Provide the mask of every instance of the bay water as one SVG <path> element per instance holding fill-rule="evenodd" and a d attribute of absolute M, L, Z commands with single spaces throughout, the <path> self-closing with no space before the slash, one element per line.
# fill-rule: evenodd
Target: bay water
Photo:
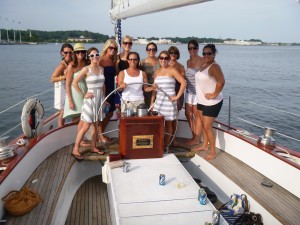
<path fill-rule="evenodd" d="M 229 104 L 229 95 L 231 98 L 231 126 L 246 130 L 259 136 L 264 134 L 262 127 L 271 127 L 276 129 L 277 133 L 274 137 L 279 144 L 300 152 L 300 46 L 239 46 L 217 45 L 218 52 L 216 59 L 223 71 L 226 82 L 223 92 L 225 97 L 223 107 L 219 116 L 218 120 L 226 124 L 228 123 Z M 53 107 L 53 99 L 54 95 L 53 86 L 50 81 L 51 74 L 61 60 L 59 52 L 62 44 L 45 44 L 41 45 L 0 45 L 0 113 L 11 106 L 41 92 L 46 92 L 38 97 L 46 110 L 45 118 L 56 111 Z M 5 112 L 0 114 L 0 135 L 21 122 L 21 113 L 24 102 Z M 179 61 L 186 67 L 186 62 L 189 56 L 186 43 L 178 46 L 181 54 Z M 142 59 L 146 57 L 145 45 L 133 45 L 132 50 L 137 51 Z M 21 133 L 21 125 L 7 135 L 14 137 Z M 170 45 L 158 45 L 158 52 L 169 49 Z M 101 50 L 103 44 L 86 44 L 86 48 L 94 46 Z M 297 140 L 285 138 L 284 134 Z M 204 47 L 200 46 L 199 54 Z"/>

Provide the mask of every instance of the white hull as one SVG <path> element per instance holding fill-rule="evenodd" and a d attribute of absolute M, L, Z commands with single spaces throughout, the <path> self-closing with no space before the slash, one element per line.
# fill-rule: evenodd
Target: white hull
<path fill-rule="evenodd" d="M 240 138 L 221 129 L 216 129 L 217 138 L 216 143 L 219 148 L 244 162 L 270 179 L 299 197 L 300 195 L 300 189 L 299 182 L 292 182 L 300 179 L 300 173 L 298 169 L 291 165 L 286 163 L 270 154 L 263 151 L 255 146 Z M 44 129 L 44 134 L 4 180 L 1 184 L 0 196 L 5 196 L 10 190 L 19 190 L 37 167 L 49 156 L 56 151 L 74 142 L 77 129 L 76 125 L 67 126 L 63 128 L 47 131 L 51 126 L 58 122 L 54 120 L 45 124 Z M 101 174 L 101 167 L 100 163 L 90 162 L 85 162 L 81 163 L 74 163 L 60 195 L 53 219 L 52 224 L 64 224 L 73 197 L 77 190 L 84 181 L 93 176 Z M 193 177 L 198 177 L 214 191 L 222 201 L 226 201 L 232 193 L 245 193 L 245 191 L 240 188 L 204 159 L 196 155 L 190 162 L 183 164 Z M 251 202 L 251 209 L 262 214 L 266 224 L 280 224 L 276 219 L 251 197 L 250 193 L 246 193 Z M 180 121 L 177 136 L 182 137 L 189 137 L 188 125 L 186 121 Z M 117 121 L 110 121 L 109 130 L 117 129 L 118 124 Z M 0 216 L 4 216 L 3 206 L 3 202 L 1 202 L 0 211 Z M 116 137 L 118 132 L 114 132 L 109 135 Z"/>

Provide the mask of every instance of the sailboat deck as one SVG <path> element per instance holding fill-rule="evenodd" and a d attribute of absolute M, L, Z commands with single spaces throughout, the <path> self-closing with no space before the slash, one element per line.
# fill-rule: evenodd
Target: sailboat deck
<path fill-rule="evenodd" d="M 267 178 L 242 162 L 223 151 L 217 150 L 217 158 L 210 163 L 216 168 L 244 190 L 249 195 L 260 204 L 283 224 L 297 224 L 300 219 L 300 199 L 288 192 L 277 184 L 272 182 L 273 187 L 264 187 L 261 182 L 267 180 Z M 75 161 L 71 154 L 72 145 L 63 148 L 54 153 L 49 157 L 39 166 L 28 180 L 25 185 L 33 190 L 38 191 L 42 197 L 44 201 L 40 203 L 29 213 L 21 217 L 6 216 L 7 224 L 50 224 L 54 209 L 61 189 L 70 169 Z M 101 177 L 97 176 L 88 180 L 79 188 L 73 200 L 66 222 L 66 224 L 98 224 L 109 225 L 111 224 L 107 194 L 106 184 L 102 183 Z M 207 152 L 194 152 L 201 157 L 205 157 Z M 116 151 L 117 146 L 113 145 L 111 150 Z M 192 153 L 187 149 L 186 148 L 188 157 Z M 104 160 L 103 156 L 97 160 Z M 180 153 L 182 156 L 182 147 Z"/>
<path fill-rule="evenodd" d="M 240 187 L 269 212 L 277 219 L 283 224 L 299 224 L 300 218 L 300 199 L 283 188 L 275 183 L 269 180 L 264 176 L 244 163 L 232 156 L 223 151 L 217 149 L 217 158 L 209 162 L 222 173 L 226 175 L 230 179 Z M 198 155 L 204 158 L 207 154 L 204 150 L 199 152 L 194 152 Z M 264 186 L 260 183 L 264 181 L 270 182 L 273 186 L 269 187 Z M 251 210 L 251 204 L 250 206 L 250 212 Z"/>

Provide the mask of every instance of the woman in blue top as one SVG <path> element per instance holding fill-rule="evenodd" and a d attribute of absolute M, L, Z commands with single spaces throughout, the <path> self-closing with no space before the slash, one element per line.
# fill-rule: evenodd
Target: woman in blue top
<path fill-rule="evenodd" d="M 103 47 L 100 55 L 99 66 L 103 67 L 104 69 L 105 83 L 106 88 L 105 97 L 109 94 L 116 88 L 115 84 L 116 72 L 116 64 L 117 60 L 118 46 L 115 40 L 111 39 L 108 39 L 105 43 Z M 110 106 L 109 112 L 107 113 L 105 118 L 102 123 L 102 127 L 103 131 L 104 131 L 110 119 L 113 115 L 114 110 L 116 109 L 115 104 L 115 102 L 116 94 L 112 94 L 107 100 Z M 110 138 L 106 137 L 101 133 L 100 136 L 100 141 L 103 143 L 112 143 L 112 140 Z"/>

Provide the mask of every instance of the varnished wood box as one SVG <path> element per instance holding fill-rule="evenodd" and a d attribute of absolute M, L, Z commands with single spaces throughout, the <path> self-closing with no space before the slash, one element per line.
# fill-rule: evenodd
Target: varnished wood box
<path fill-rule="evenodd" d="M 163 155 L 163 148 L 164 126 L 164 120 L 163 116 L 158 115 L 156 116 L 147 116 L 139 117 L 135 116 L 129 117 L 124 117 L 126 116 L 120 118 L 120 143 L 119 147 L 122 158 L 129 159 L 155 158 L 161 158 Z"/>

